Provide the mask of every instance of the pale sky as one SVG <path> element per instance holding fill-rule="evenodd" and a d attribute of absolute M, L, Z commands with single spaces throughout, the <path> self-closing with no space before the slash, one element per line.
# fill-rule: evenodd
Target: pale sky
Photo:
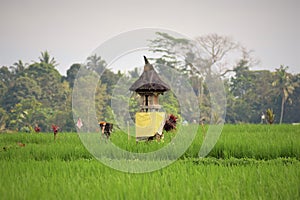
<path fill-rule="evenodd" d="M 107 1 L 101 0 L 78 1 L 74 0 L 66 1 L 53 0 L 49 1 L 39 0 L 0 0 L 0 66 L 10 66 L 20 59 L 24 62 L 30 63 L 34 60 L 38 60 L 41 51 L 47 50 L 59 62 L 58 70 L 64 75 L 71 64 L 78 62 L 81 63 L 100 45 L 107 40 L 120 33 L 146 27 L 153 27 L 172 30 L 188 36 L 192 38 L 206 34 L 213 33 L 229 36 L 241 43 L 249 49 L 254 50 L 254 55 L 262 62 L 255 68 L 273 70 L 283 64 L 290 67 L 290 72 L 300 73 L 300 0 L 253 0 L 249 1 L 239 0 L 152 0 L 111 0 Z"/>

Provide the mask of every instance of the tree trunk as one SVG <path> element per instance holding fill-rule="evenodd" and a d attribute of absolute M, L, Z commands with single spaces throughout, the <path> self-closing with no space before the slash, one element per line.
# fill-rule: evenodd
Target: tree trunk
<path fill-rule="evenodd" d="M 281 109 L 280 122 L 279 121 L 280 125 L 282 123 L 284 110 L 285 98 L 283 94 L 281 105 Z"/>

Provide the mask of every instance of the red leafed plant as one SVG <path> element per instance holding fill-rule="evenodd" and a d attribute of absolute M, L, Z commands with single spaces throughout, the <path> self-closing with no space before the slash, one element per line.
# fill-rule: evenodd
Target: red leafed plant
<path fill-rule="evenodd" d="M 59 130 L 59 127 L 57 125 L 53 125 L 52 123 L 52 127 L 54 135 L 54 141 L 56 138 L 56 136 Z"/>
<path fill-rule="evenodd" d="M 34 128 L 35 132 L 38 133 L 42 130 L 41 129 L 37 124 Z"/>
<path fill-rule="evenodd" d="M 165 124 L 164 126 L 164 130 L 166 131 L 170 131 L 174 129 L 176 129 L 176 123 L 178 118 L 172 114 L 170 114 L 168 119 L 167 119 Z"/>

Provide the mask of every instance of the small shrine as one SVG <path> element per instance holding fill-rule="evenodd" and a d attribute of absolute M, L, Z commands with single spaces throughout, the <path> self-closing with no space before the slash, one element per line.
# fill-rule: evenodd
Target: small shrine
<path fill-rule="evenodd" d="M 171 89 L 166 83 L 162 81 L 153 67 L 149 62 L 145 56 L 144 57 L 145 63 L 143 72 L 139 78 L 129 89 L 129 90 L 137 93 L 140 97 L 140 110 L 136 113 L 135 117 L 136 131 L 136 138 L 137 140 L 150 137 L 157 136 L 161 136 L 166 119 L 166 113 L 161 111 L 162 106 L 159 103 L 159 95 L 163 95 L 162 94 L 167 91 Z"/>

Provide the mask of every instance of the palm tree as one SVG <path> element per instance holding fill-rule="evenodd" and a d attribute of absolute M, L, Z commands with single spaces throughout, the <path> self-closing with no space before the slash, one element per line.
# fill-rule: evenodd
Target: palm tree
<path fill-rule="evenodd" d="M 280 68 L 276 69 L 276 72 L 274 73 L 276 77 L 277 78 L 273 81 L 272 85 L 277 87 L 279 89 L 279 93 L 281 97 L 281 108 L 280 121 L 279 123 L 281 124 L 283 120 L 284 108 L 286 102 L 289 97 L 290 94 L 292 94 L 297 84 L 291 81 L 290 76 L 288 72 L 287 74 L 288 66 L 285 66 L 281 65 Z"/>
<path fill-rule="evenodd" d="M 106 66 L 106 62 L 99 56 L 96 55 L 98 54 L 96 54 L 89 56 L 87 59 L 87 68 L 97 72 L 100 76 L 104 70 Z"/>
<path fill-rule="evenodd" d="M 18 60 L 18 62 L 16 62 L 13 64 L 14 65 L 10 67 L 13 71 L 16 75 L 17 74 L 23 72 L 28 65 L 26 62 L 25 64 L 21 61 L 23 60 Z"/>
<path fill-rule="evenodd" d="M 53 65 L 54 67 L 58 65 L 53 56 L 52 59 L 48 51 L 47 50 L 43 52 L 41 52 L 41 56 L 39 57 L 40 63 L 43 63 Z"/>

